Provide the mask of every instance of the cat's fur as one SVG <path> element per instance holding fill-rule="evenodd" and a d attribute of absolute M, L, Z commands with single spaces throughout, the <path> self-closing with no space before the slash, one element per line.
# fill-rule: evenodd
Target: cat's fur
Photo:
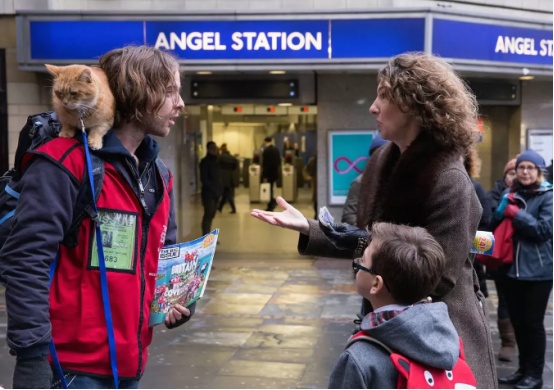
<path fill-rule="evenodd" d="M 82 65 L 56 66 L 45 64 L 49 72 L 54 76 L 52 92 L 52 101 L 54 109 L 62 126 L 59 136 L 64 137 L 73 137 L 76 131 L 81 131 L 80 114 L 88 134 L 88 143 L 91 149 L 100 149 L 102 145 L 102 138 L 113 125 L 115 113 L 115 101 L 105 74 L 101 68 Z"/>

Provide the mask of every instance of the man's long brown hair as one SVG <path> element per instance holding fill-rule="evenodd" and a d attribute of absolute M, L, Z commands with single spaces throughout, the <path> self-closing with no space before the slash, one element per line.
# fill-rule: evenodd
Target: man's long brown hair
<path fill-rule="evenodd" d="M 142 123 L 144 114 L 156 115 L 164 102 L 168 91 L 168 87 L 177 89 L 174 85 L 175 72 L 179 71 L 179 65 L 175 57 L 170 53 L 148 46 L 128 46 L 121 48 L 115 49 L 103 55 L 99 60 L 99 65 L 106 73 L 110 87 L 115 97 L 117 113 L 114 127 L 118 127 L 119 123 L 130 122 L 137 122 Z M 179 91 L 173 91 L 177 99 Z"/>

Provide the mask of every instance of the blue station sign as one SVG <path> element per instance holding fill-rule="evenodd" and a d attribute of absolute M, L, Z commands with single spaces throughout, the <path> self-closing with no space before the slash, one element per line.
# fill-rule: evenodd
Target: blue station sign
<path fill-rule="evenodd" d="M 229 61 L 235 63 L 284 61 L 288 63 L 297 63 L 309 61 L 328 62 L 380 60 L 408 51 L 430 51 L 445 58 L 513 64 L 552 65 L 553 48 L 552 29 L 527 28 L 444 19 L 415 16 L 399 18 L 284 20 L 204 20 L 200 21 L 142 20 L 36 20 L 29 18 L 28 25 L 30 42 L 24 42 L 27 48 L 26 59 L 29 63 L 92 61 L 111 49 L 131 44 L 146 44 L 174 52 L 184 62 L 200 63 Z M 432 37 L 426 41 L 426 31 L 432 31 Z M 431 29 L 426 28 L 429 23 L 433 23 Z"/>

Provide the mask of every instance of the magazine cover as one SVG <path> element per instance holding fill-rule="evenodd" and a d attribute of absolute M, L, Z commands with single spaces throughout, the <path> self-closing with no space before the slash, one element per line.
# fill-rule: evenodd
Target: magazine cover
<path fill-rule="evenodd" d="M 177 303 L 187 307 L 202 297 L 207 283 L 215 252 L 219 230 L 216 229 L 210 233 L 193 241 L 167 246 L 160 251 L 157 278 L 149 322 L 149 326 L 154 326 L 163 323 L 170 308 Z"/>

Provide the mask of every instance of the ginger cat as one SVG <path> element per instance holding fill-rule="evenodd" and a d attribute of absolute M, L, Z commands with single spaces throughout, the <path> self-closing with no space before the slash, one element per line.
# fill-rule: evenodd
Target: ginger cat
<path fill-rule="evenodd" d="M 55 111 L 62 126 L 59 136 L 70 138 L 74 136 L 76 131 L 81 131 L 80 114 L 88 133 L 88 143 L 91 149 L 98 149 L 102 147 L 103 137 L 113 125 L 115 113 L 115 101 L 105 74 L 101 68 L 82 65 L 57 66 L 45 64 L 46 68 L 54 77 L 52 92 L 52 100 Z"/>

